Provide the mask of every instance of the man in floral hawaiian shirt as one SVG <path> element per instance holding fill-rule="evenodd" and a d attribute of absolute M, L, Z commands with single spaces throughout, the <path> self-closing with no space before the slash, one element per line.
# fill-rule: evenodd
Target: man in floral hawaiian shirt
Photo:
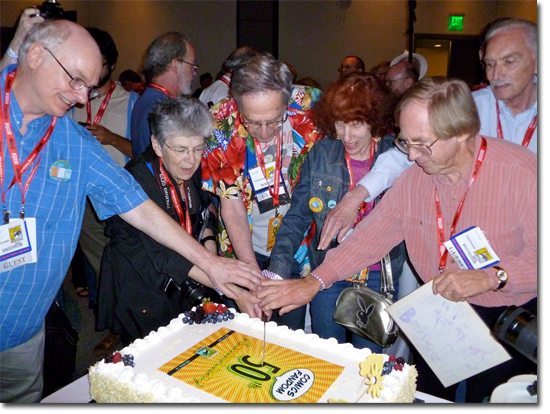
<path fill-rule="evenodd" d="M 230 91 L 230 97 L 219 102 L 212 110 L 216 123 L 213 134 L 208 143 L 203 160 L 203 188 L 220 196 L 220 243 L 222 256 L 234 257 L 263 269 L 267 266 L 277 231 L 290 205 L 292 191 L 298 180 L 301 167 L 305 157 L 316 141 L 321 138 L 304 107 L 308 108 L 319 96 L 320 90 L 304 87 L 292 87 L 292 74 L 286 65 L 267 54 L 261 54 L 252 58 L 234 71 Z M 274 314 L 273 319 L 294 329 L 304 328 L 305 306 L 281 318 Z M 291 278 L 300 278 L 300 263 L 295 259 Z M 252 316 L 261 317 L 261 310 L 257 308 L 258 313 Z"/>

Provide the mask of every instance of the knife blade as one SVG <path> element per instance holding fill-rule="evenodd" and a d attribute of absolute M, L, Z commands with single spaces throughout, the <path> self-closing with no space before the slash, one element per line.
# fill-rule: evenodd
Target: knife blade
<path fill-rule="evenodd" d="M 263 312 L 262 311 L 261 320 L 263 321 L 264 327 L 263 339 L 262 358 L 262 362 L 261 366 L 264 366 L 265 356 L 266 336 L 266 329 L 267 315 Z"/>

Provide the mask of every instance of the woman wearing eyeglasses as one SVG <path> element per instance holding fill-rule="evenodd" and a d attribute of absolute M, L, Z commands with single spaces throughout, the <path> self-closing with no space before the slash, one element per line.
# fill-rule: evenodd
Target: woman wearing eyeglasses
<path fill-rule="evenodd" d="M 325 92 L 312 111 L 315 124 L 328 137 L 316 144 L 307 156 L 301 171 L 300 179 L 293 193 L 292 204 L 277 235 L 277 239 L 271 255 L 269 270 L 287 280 L 290 269 L 289 264 L 299 247 L 303 236 L 313 224 L 315 231 L 306 249 L 312 270 L 317 268 L 322 262 L 328 250 L 318 250 L 319 239 L 327 213 L 341 200 L 372 167 L 379 154 L 390 148 L 395 137 L 391 134 L 393 109 L 396 102 L 383 83 L 371 73 L 361 74 L 352 74 L 339 80 Z M 328 289 L 319 291 L 310 303 L 312 330 L 322 338 L 335 337 L 339 343 L 351 342 L 358 348 L 368 347 L 375 352 L 381 352 L 381 347 L 346 330 L 332 319 L 337 297 L 342 290 L 356 283 L 366 283 L 371 289 L 380 290 L 380 263 L 373 263 L 368 269 L 364 269 L 346 280 L 336 283 Z M 264 288 L 259 296 L 268 298 L 288 293 L 288 289 L 293 289 L 293 283 L 321 283 L 314 275 L 295 281 L 284 281 L 277 285 Z M 405 248 L 402 242 L 390 253 L 396 296 L 397 284 L 405 257 Z M 371 212 L 379 198 L 372 202 L 362 204 L 357 214 L 356 224 Z M 329 248 L 336 247 L 337 242 L 333 240 Z M 347 339 L 347 334 L 352 335 L 352 341 Z"/>
<path fill-rule="evenodd" d="M 99 329 L 111 328 L 112 333 L 120 333 L 125 345 L 168 323 L 182 312 L 200 303 L 203 297 L 208 297 L 213 301 L 220 302 L 208 277 L 194 264 L 115 216 L 108 223 L 106 232 L 111 239 L 105 248 L 100 283 L 98 325 Z M 213 253 L 217 255 L 217 246 L 213 231 L 214 222 L 209 213 L 211 198 L 208 192 L 202 191 L 200 166 L 206 137 L 212 132 L 213 120 L 207 108 L 195 98 L 168 98 L 157 104 L 149 116 L 152 133 L 152 146 L 125 167 L 137 180 L 151 199 L 162 208 L 191 235 Z M 237 300 L 237 304 L 246 312 L 248 300 Z M 234 292 L 247 296 L 248 292 L 234 286 Z"/>

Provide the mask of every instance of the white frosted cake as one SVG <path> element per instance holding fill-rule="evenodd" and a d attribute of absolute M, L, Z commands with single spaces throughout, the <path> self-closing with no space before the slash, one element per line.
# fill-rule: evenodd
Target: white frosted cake
<path fill-rule="evenodd" d="M 160 402 L 235 402 L 239 403 L 316 402 L 338 402 L 385 403 L 412 402 L 416 389 L 416 369 L 399 358 L 373 354 L 369 349 L 356 349 L 350 344 L 338 344 L 334 338 L 326 340 L 300 330 L 294 331 L 273 322 L 267 322 L 265 354 L 263 348 L 264 324 L 261 320 L 229 310 L 232 319 L 215 323 L 188 324 L 183 314 L 165 326 L 136 341 L 113 356 L 100 361 L 90 368 L 89 373 L 91 398 L 98 402 Z"/>

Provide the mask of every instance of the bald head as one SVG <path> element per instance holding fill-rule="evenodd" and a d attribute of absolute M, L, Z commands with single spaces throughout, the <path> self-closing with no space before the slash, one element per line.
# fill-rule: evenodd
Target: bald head
<path fill-rule="evenodd" d="M 385 80 L 387 85 L 396 95 L 401 96 L 418 80 L 418 73 L 412 64 L 404 60 L 390 67 L 386 73 Z"/>
<path fill-rule="evenodd" d="M 48 115 L 60 117 L 66 114 L 67 110 L 78 103 L 86 104 L 91 88 L 97 84 L 102 66 L 102 59 L 99 47 L 87 30 L 73 22 L 62 20 L 51 20 L 34 26 L 27 35 L 20 48 L 20 61 L 16 78 L 14 82 L 14 89 L 17 93 L 17 98 L 24 112 L 34 118 Z"/>

